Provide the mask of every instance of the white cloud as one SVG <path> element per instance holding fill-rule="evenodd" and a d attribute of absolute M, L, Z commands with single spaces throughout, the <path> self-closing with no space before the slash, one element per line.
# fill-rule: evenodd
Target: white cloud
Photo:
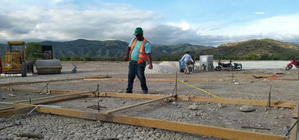
<path fill-rule="evenodd" d="M 53 0 L 54 3 L 60 3 L 64 1 L 65 0 Z"/>
<path fill-rule="evenodd" d="M 92 9 L 80 10 L 74 7 L 59 7 L 49 8 L 34 6 L 20 6 L 15 10 L 10 11 L 5 15 L 0 15 L 0 16 L 10 20 L 5 24 L 2 25 L 10 26 L 10 28 L 0 28 L 0 37 L 9 40 L 21 40 L 34 38 L 40 40 L 70 40 L 80 38 L 103 40 L 108 39 L 126 39 L 133 34 L 134 27 L 142 26 L 147 28 L 151 26 L 151 21 L 155 20 L 157 16 L 151 11 L 143 11 L 121 7 L 116 7 L 114 6 L 107 9 Z M 0 18 L 0 23 L 4 22 L 4 18 Z M 0 11 L 4 11 L 2 7 Z M 143 16 L 139 16 L 141 12 Z"/>
<path fill-rule="evenodd" d="M 255 12 L 256 15 L 264 15 L 266 13 L 262 12 Z"/>
<path fill-rule="evenodd" d="M 27 0 L 19 4 L 14 1 L 6 0 L 2 0 L 0 4 L 5 6 L 0 7 L 0 41 L 15 40 L 72 40 L 81 38 L 88 39 L 99 40 L 116 39 L 128 41 L 133 37 L 133 32 L 135 28 L 140 26 L 144 28 L 145 37 L 155 44 L 194 43 L 192 44 L 215 45 L 233 41 L 237 41 L 255 38 L 271 38 L 283 40 L 294 40 L 299 38 L 299 14 L 272 17 L 243 23 L 236 23 L 228 25 L 221 24 L 217 21 L 210 23 L 193 23 L 186 21 L 159 23 L 159 19 L 163 17 L 157 13 L 133 8 L 128 5 L 105 4 L 102 6 L 93 5 L 89 7 L 78 7 L 71 4 L 58 4 L 66 2 L 70 0 L 56 0 L 43 4 L 36 5 L 26 4 L 26 2 L 32 3 L 34 0 Z M 261 14 L 261 12 L 256 12 L 256 14 Z M 53 4 L 54 1 L 57 5 Z"/>
<path fill-rule="evenodd" d="M 174 27 L 178 27 L 183 30 L 186 31 L 184 30 L 189 30 L 191 28 L 189 23 L 185 21 L 183 21 L 178 23 L 172 22 L 166 23 L 166 24 Z"/>
<path fill-rule="evenodd" d="M 245 23 L 242 23 L 238 24 L 238 23 L 221 27 L 219 29 L 206 31 L 204 34 L 206 35 L 217 36 L 226 36 L 234 38 L 244 37 L 248 37 L 252 36 L 260 38 L 272 38 L 282 40 L 292 38 L 298 38 L 299 36 L 299 14 L 292 14 L 294 15 L 277 16 L 249 22 Z"/>

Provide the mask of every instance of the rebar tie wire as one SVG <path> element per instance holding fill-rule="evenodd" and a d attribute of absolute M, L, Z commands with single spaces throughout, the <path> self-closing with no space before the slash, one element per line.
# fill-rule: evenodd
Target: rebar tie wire
<path fill-rule="evenodd" d="M 30 112 L 27 113 L 28 116 L 30 114 L 34 111 L 39 107 L 44 107 L 57 108 L 62 108 L 60 106 L 50 105 L 45 105 L 40 104 L 36 105 Z"/>

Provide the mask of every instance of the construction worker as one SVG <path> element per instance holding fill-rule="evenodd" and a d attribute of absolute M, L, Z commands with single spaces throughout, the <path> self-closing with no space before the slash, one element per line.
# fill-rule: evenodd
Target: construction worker
<path fill-rule="evenodd" d="M 129 64 L 128 81 L 128 85 L 126 91 L 126 93 L 132 93 L 134 80 L 136 76 L 139 78 L 142 90 L 144 94 L 148 93 L 148 89 L 146 83 L 146 79 L 144 73 L 146 65 L 146 60 L 148 63 L 148 68 L 151 69 L 153 68 L 151 57 L 151 46 L 150 42 L 143 37 L 143 31 L 141 27 L 137 27 L 134 34 L 135 36 L 130 42 L 128 46 L 126 57 L 126 61 L 130 61 Z"/>
<path fill-rule="evenodd" d="M 194 63 L 194 62 L 190 54 L 189 55 L 189 51 L 188 50 L 180 60 L 181 61 L 183 61 L 185 65 L 185 71 L 184 71 L 186 74 L 190 74 L 190 68 L 189 70 L 190 65 L 193 65 Z"/>

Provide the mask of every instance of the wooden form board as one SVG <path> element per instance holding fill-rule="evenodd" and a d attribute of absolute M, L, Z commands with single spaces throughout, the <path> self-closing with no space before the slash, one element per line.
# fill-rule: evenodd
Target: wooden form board
<path fill-rule="evenodd" d="M 20 82 L 6 83 L 0 84 L 0 87 L 10 86 L 17 85 L 24 85 L 29 84 L 44 83 L 56 82 L 65 81 L 79 80 L 83 80 L 85 78 L 71 78 L 69 79 L 62 79 L 54 80 L 40 81 L 25 82 Z"/>
<path fill-rule="evenodd" d="M 218 103 L 229 104 L 246 105 L 263 106 L 267 106 L 267 100 L 257 100 L 239 99 L 219 98 L 200 97 L 188 96 L 180 96 L 180 95 L 176 97 L 178 101 L 183 101 L 202 102 L 207 102 Z M 128 94 L 124 93 L 108 92 L 103 92 L 98 96 L 107 97 L 115 97 L 128 98 L 147 99 L 152 99 L 162 97 L 166 95 L 156 94 Z M 295 103 L 288 101 L 271 101 L 271 106 L 274 107 L 278 107 L 293 108 L 296 106 Z"/>
<path fill-rule="evenodd" d="M 204 125 L 179 122 L 162 120 L 155 119 L 149 118 L 138 117 L 134 117 L 123 115 L 119 115 L 99 113 L 87 112 L 82 111 L 73 109 L 58 108 L 44 107 L 39 107 L 35 110 L 43 113 L 47 113 L 65 116 L 79 118 L 91 120 L 98 120 L 117 123 L 148 127 L 163 129 L 168 130 L 180 132 L 184 132 L 193 134 L 209 136 L 229 139 L 240 140 L 287 140 L 289 137 L 260 133 L 250 132 L 239 130 L 230 129 L 218 127 Z M 33 105 L 21 104 L 16 104 L 16 107 L 22 107 L 20 106 L 26 107 Z"/>
<path fill-rule="evenodd" d="M 58 94 L 70 94 L 84 92 L 94 93 L 96 91 L 86 91 L 70 90 L 52 90 L 40 89 L 36 89 L 20 88 L 11 88 L 3 87 L 0 89 L 4 90 L 16 92 L 22 92 L 37 93 L 43 93 Z"/>
<path fill-rule="evenodd" d="M 18 114 L 25 114 L 27 113 L 35 107 L 33 106 L 25 106 L 15 107 L 15 105 L 12 109 L 2 110 L 0 112 L 0 118 L 10 117 L 10 116 Z"/>
<path fill-rule="evenodd" d="M 268 101 L 266 100 L 258 100 L 240 99 L 220 98 L 199 97 L 191 96 L 186 96 L 180 95 L 176 97 L 178 101 L 202 102 L 207 102 L 218 103 L 229 104 L 246 105 L 263 106 L 267 106 Z M 48 90 L 53 94 L 70 94 L 83 92 L 90 93 L 88 94 L 93 96 L 110 97 L 129 98 L 144 99 L 154 99 L 164 97 L 168 95 L 156 94 L 135 94 L 137 93 L 130 94 L 126 93 L 110 92 L 100 92 L 99 95 L 94 92 L 96 91 L 87 91 L 67 90 Z M 297 105 L 293 102 L 289 101 L 278 101 L 272 100 L 271 102 L 271 106 L 274 107 L 278 107 L 293 108 Z M 21 89 L 13 88 L 13 91 L 24 92 L 32 92 L 39 93 L 42 91 L 39 89 Z"/>
<path fill-rule="evenodd" d="M 168 95 L 170 96 L 166 96 L 155 99 L 149 100 L 151 101 L 146 101 L 139 103 L 138 103 L 131 105 L 118 108 L 106 111 L 105 114 L 109 114 L 125 110 L 126 109 L 127 109 L 143 105 L 159 101 L 170 98 L 171 97 L 175 97 L 172 95 Z"/>
<path fill-rule="evenodd" d="M 47 98 L 44 98 L 32 99 L 32 104 L 27 103 L 29 102 L 28 100 L 24 101 L 18 101 L 17 104 L 21 104 L 21 105 L 25 103 L 30 104 L 26 106 L 31 106 L 39 104 L 47 104 L 59 102 L 69 100 L 75 99 L 88 97 L 88 93 L 86 92 L 80 92 L 82 93 L 77 93 L 61 96 L 51 96 Z M 12 115 L 20 112 L 21 111 L 17 109 L 21 107 L 16 108 L 16 106 L 15 106 L 12 108 L 0 110 L 0 117 L 8 117 Z M 16 103 L 6 102 L 1 102 L 1 104 L 8 104 L 13 105 Z"/>
<path fill-rule="evenodd" d="M 223 98 L 217 98 L 199 97 L 182 96 L 178 96 L 178 100 L 185 101 L 203 102 L 209 102 L 216 103 L 229 104 L 246 105 L 263 106 L 267 106 L 268 101 L 266 100 L 257 100 L 241 99 Z M 271 107 L 281 107 L 290 108 L 294 108 L 295 106 L 294 102 L 286 101 L 281 101 L 271 100 Z"/>
<path fill-rule="evenodd" d="M 93 92 L 75 92 L 75 93 L 63 95 L 50 96 L 46 97 L 35 98 L 31 99 L 32 104 L 46 104 L 52 102 L 52 101 L 56 102 L 67 100 L 75 99 L 77 98 L 88 97 L 88 93 L 89 94 Z M 27 102 L 28 104 L 29 100 L 20 100 L 22 101 L 18 101 L 14 103 L 23 103 Z"/>
<path fill-rule="evenodd" d="M 61 79 L 53 80 L 47 80 L 39 81 L 23 82 L 18 82 L 4 83 L 0 84 L 0 87 L 12 86 L 17 85 L 35 84 L 38 83 L 47 83 L 56 82 L 67 81 L 82 80 L 86 78 L 88 79 L 89 78 L 105 79 L 111 78 L 110 76 L 99 75 L 99 76 L 86 77 L 76 78 Z"/>
<path fill-rule="evenodd" d="M 2 108 L 0 111 L 0 117 L 5 117 L 10 116 L 15 109 L 15 107 L 10 106 L 12 107 Z"/>

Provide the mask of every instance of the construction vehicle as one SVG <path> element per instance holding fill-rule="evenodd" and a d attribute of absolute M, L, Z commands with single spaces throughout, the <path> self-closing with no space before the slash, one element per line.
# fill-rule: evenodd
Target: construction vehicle
<path fill-rule="evenodd" d="M 27 75 L 27 66 L 25 60 L 25 42 L 21 41 L 9 41 L 8 44 L 7 48 L 6 46 L 6 51 L 4 59 L 3 68 L 3 73 L 6 74 L 17 74 L 21 73 L 22 77 L 26 77 Z M 32 68 L 33 70 L 33 66 L 32 64 Z M 28 61 L 27 63 L 29 63 Z"/>
<path fill-rule="evenodd" d="M 60 74 L 61 72 L 62 66 L 60 60 L 54 58 L 53 51 L 53 47 L 50 45 L 42 45 L 41 47 L 42 55 L 42 59 L 40 59 L 36 60 L 35 64 L 37 72 L 37 74 Z"/>
<path fill-rule="evenodd" d="M 22 77 L 26 77 L 27 76 L 27 72 L 34 72 L 33 65 L 34 65 L 33 61 L 27 60 L 26 59 L 25 47 L 26 48 L 25 42 L 21 41 L 9 41 L 6 49 L 5 58 L 3 66 L 3 73 L 6 74 L 17 74 L 21 73 Z M 59 59 L 54 59 L 52 46 L 41 46 L 41 48 L 42 58 L 35 61 L 36 68 L 37 72 L 37 74 L 57 74 L 61 73 L 62 66 Z"/>

